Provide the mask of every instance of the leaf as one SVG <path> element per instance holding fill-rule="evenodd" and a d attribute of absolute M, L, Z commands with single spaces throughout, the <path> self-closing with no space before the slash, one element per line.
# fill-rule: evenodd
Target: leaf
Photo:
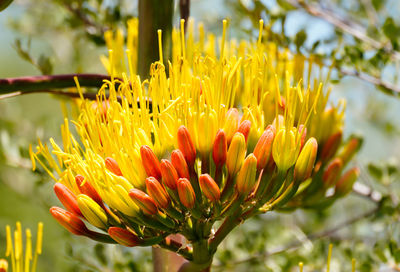
<path fill-rule="evenodd" d="M 399 31 L 399 27 L 397 27 L 392 17 L 387 17 L 382 27 L 383 31 L 384 34 L 390 39 L 392 43 L 396 42 L 398 37 Z"/>
<path fill-rule="evenodd" d="M 376 179 L 380 181 L 381 180 L 383 176 L 383 172 L 382 168 L 372 163 L 371 163 L 369 164 L 368 165 L 368 170 L 370 175 Z"/>
<path fill-rule="evenodd" d="M 297 33 L 295 37 L 294 42 L 296 46 L 297 51 L 300 51 L 300 49 L 303 45 L 305 42 L 307 38 L 307 34 L 304 29 L 303 29 L 298 32 Z"/>

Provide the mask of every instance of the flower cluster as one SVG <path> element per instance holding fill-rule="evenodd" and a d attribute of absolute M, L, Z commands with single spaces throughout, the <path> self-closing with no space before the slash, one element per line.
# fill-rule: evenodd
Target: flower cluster
<path fill-rule="evenodd" d="M 62 148 L 51 138 L 52 154 L 46 145 L 40 142 L 36 152 L 31 151 L 34 169 L 37 160 L 56 182 L 54 190 L 65 209 L 53 206 L 50 213 L 70 232 L 104 242 L 114 242 L 127 246 L 159 245 L 179 253 L 187 259 L 200 266 L 209 264 L 219 244 L 235 226 L 254 215 L 273 210 L 326 207 L 349 192 L 358 175 L 358 171 L 355 167 L 342 175 L 342 171 L 361 145 L 360 139 L 353 137 L 342 145 L 342 129 L 345 102 L 341 100 L 337 105 L 328 102 L 330 90 L 325 90 L 322 83 L 311 79 L 314 70 L 312 60 L 277 48 L 274 44 L 262 41 L 262 22 L 260 22 L 260 38 L 255 42 L 226 42 L 226 21 L 219 54 L 215 54 L 215 37 L 209 34 L 206 42 L 201 27 L 198 41 L 194 41 L 193 31 L 189 31 L 187 41 L 183 31 L 174 31 L 172 61 L 168 63 L 168 74 L 160 50 L 160 60 L 151 66 L 150 79 L 142 82 L 130 68 L 130 76 L 123 72 L 116 73 L 114 56 L 118 55 L 111 42 L 112 53 L 107 64 L 114 79 L 104 83 L 95 102 L 81 99 L 80 104 L 81 114 L 77 120 L 70 121 L 75 125 L 78 138 L 70 131 L 70 122 L 66 119 L 62 127 Z M 167 237 L 175 232 L 184 235 L 189 242 L 187 246 Z M 100 230 L 89 230 L 83 220 Z M 217 221 L 223 221 L 215 232 L 213 228 Z M 77 79 L 78 92 L 83 92 Z M 320 76 L 325 70 L 318 66 Z M 327 194 L 329 188 L 334 188 L 333 193 Z M 129 67 L 134 67 L 129 57 Z"/>

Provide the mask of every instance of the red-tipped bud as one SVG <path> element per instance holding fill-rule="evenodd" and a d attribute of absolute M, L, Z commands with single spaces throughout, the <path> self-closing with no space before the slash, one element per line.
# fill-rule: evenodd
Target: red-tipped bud
<path fill-rule="evenodd" d="M 352 189 L 353 185 L 359 176 L 360 170 L 356 167 L 347 171 L 340 179 L 337 183 L 335 189 L 335 194 L 339 196 L 343 196 L 349 193 Z"/>
<path fill-rule="evenodd" d="M 257 159 L 257 169 L 260 170 L 264 168 L 267 164 L 271 156 L 271 152 L 274 139 L 275 135 L 275 130 L 270 124 L 263 133 L 259 139 L 255 147 L 254 151 L 254 155 Z"/>
<path fill-rule="evenodd" d="M 107 169 L 113 173 L 118 176 L 123 176 L 123 175 L 118 164 L 116 160 L 110 157 L 107 157 L 105 160 L 105 165 Z"/>
<path fill-rule="evenodd" d="M 179 198 L 181 202 L 186 208 L 191 209 L 194 207 L 196 198 L 195 193 L 191 184 L 189 180 L 185 178 L 180 178 L 178 181 L 178 187 L 177 185 Z"/>
<path fill-rule="evenodd" d="M 70 232 L 76 235 L 86 235 L 89 231 L 82 220 L 77 216 L 74 214 L 59 207 L 51 207 L 50 210 L 51 215 L 65 228 Z"/>
<path fill-rule="evenodd" d="M 81 193 L 87 195 L 91 198 L 97 203 L 101 206 L 103 206 L 103 202 L 100 196 L 90 183 L 88 180 L 84 181 L 86 179 L 81 175 L 76 175 L 75 180 L 78 187 Z"/>
<path fill-rule="evenodd" d="M 256 183 L 257 160 L 253 154 L 249 154 L 244 161 L 243 165 L 240 170 L 237 177 L 236 184 L 237 191 L 242 195 L 246 195 L 249 194 L 254 187 Z"/>
<path fill-rule="evenodd" d="M 196 158 L 196 150 L 191 137 L 188 130 L 185 126 L 181 126 L 178 130 L 177 137 L 178 143 L 178 147 L 182 152 L 186 161 L 189 166 L 193 166 Z"/>
<path fill-rule="evenodd" d="M 161 162 L 161 169 L 162 179 L 165 185 L 172 190 L 176 190 L 177 186 L 177 181 L 179 177 L 177 172 L 175 168 L 171 162 L 167 160 L 163 159 Z"/>
<path fill-rule="evenodd" d="M 170 204 L 170 200 L 169 196 L 166 191 L 160 183 L 160 182 L 153 177 L 150 177 L 146 179 L 146 186 L 148 194 L 149 194 L 157 205 L 158 207 L 166 209 L 169 205 Z"/>
<path fill-rule="evenodd" d="M 217 167 L 221 167 L 225 164 L 227 155 L 227 141 L 225 133 L 221 128 L 217 133 L 214 141 L 213 148 L 213 152 L 212 154 L 214 162 Z"/>
<path fill-rule="evenodd" d="M 208 174 L 202 174 L 201 176 L 200 174 L 199 181 L 200 187 L 203 193 L 211 202 L 215 202 L 219 200 L 220 198 L 220 190 L 217 184 L 212 177 Z"/>
<path fill-rule="evenodd" d="M 228 110 L 226 114 L 226 118 L 225 123 L 223 129 L 225 131 L 228 144 L 228 147 L 234 135 L 236 131 L 237 133 L 239 118 L 239 113 L 237 109 L 236 108 L 232 108 Z"/>
<path fill-rule="evenodd" d="M 353 138 L 348 141 L 348 142 L 343 148 L 338 156 L 338 157 L 342 159 L 343 163 L 343 165 L 346 165 L 357 152 L 360 148 L 362 143 L 362 139 L 358 138 Z"/>
<path fill-rule="evenodd" d="M 316 139 L 312 137 L 307 141 L 298 158 L 295 165 L 294 172 L 294 178 L 299 181 L 303 181 L 309 178 L 311 175 L 313 169 L 317 154 L 318 145 Z"/>
<path fill-rule="evenodd" d="M 172 164 L 176 170 L 180 178 L 185 178 L 189 179 L 190 177 L 188 166 L 184 157 L 183 153 L 179 150 L 174 150 L 171 154 L 171 160 Z"/>
<path fill-rule="evenodd" d="M 156 205 L 153 199 L 148 195 L 142 191 L 137 189 L 132 189 L 129 191 L 129 195 L 137 206 L 146 214 L 148 215 L 152 215 L 156 214 L 158 210 Z"/>
<path fill-rule="evenodd" d="M 307 133 L 307 129 L 304 125 L 300 125 L 298 130 L 301 134 L 300 143 L 300 149 L 302 149 L 306 140 Z"/>
<path fill-rule="evenodd" d="M 251 122 L 248 120 L 244 120 L 239 126 L 237 133 L 238 132 L 239 132 L 243 134 L 245 138 L 245 139 L 247 143 L 248 136 L 251 128 Z"/>
<path fill-rule="evenodd" d="M 330 136 L 325 143 L 321 152 L 321 159 L 324 163 L 325 162 L 329 160 L 334 156 L 338 149 L 342 140 L 342 132 L 340 131 Z"/>
<path fill-rule="evenodd" d="M 142 145 L 140 149 L 141 159 L 142 157 L 142 163 L 143 165 L 147 175 L 150 176 L 154 177 L 158 180 L 162 178 L 161 177 L 160 163 L 153 151 L 149 146 L 145 145 Z"/>
<path fill-rule="evenodd" d="M 112 239 L 113 239 L 118 243 L 124 246 L 128 247 L 132 247 L 140 245 L 140 239 L 136 235 L 129 231 L 129 230 L 117 227 L 111 227 L 108 229 L 108 233 Z"/>
<path fill-rule="evenodd" d="M 65 208 L 69 211 L 75 214 L 75 215 L 82 216 L 82 214 L 79 208 L 76 195 L 68 188 L 64 185 L 59 182 L 55 184 L 53 188 L 58 198 Z"/>
<path fill-rule="evenodd" d="M 336 182 L 340 176 L 343 164 L 341 159 L 337 158 L 336 158 L 329 164 L 323 174 L 322 180 L 323 178 L 324 186 L 327 188 L 333 186 Z"/>

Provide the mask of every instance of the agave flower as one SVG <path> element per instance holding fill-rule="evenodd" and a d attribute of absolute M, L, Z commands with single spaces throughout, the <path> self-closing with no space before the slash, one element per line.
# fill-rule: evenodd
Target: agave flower
<path fill-rule="evenodd" d="M 161 31 L 159 35 L 160 60 L 150 67 L 150 78 L 142 82 L 135 74 L 134 64 L 128 52 L 129 77 L 116 58 L 123 47 L 109 35 L 111 54 L 106 64 L 113 78 L 103 84 L 95 102 L 82 99 L 80 106 L 80 117 L 76 120 L 66 120 L 61 128 L 63 141 L 61 146 L 51 139 L 52 151 L 40 142 L 35 152 L 31 151 L 34 169 L 37 160 L 56 182 L 54 189 L 65 210 L 54 206 L 50 212 L 70 232 L 104 242 L 114 242 L 128 247 L 158 245 L 180 254 L 189 261 L 186 270 L 195 271 L 208 267 L 218 246 L 235 226 L 253 216 L 273 210 L 326 207 L 336 199 L 348 193 L 358 174 L 358 169 L 352 169 L 341 177 L 341 172 L 360 146 L 360 139 L 353 138 L 341 148 L 345 102 L 341 100 L 336 106 L 328 102 L 330 90 L 325 90 L 322 83 L 312 79 L 314 68 L 311 60 L 278 48 L 274 44 L 262 41 L 263 24 L 260 20 L 260 37 L 254 42 L 226 40 L 226 20 L 219 52 L 215 51 L 215 38 L 210 33 L 205 40 L 204 29 L 200 27 L 198 40 L 194 39 L 193 29 L 185 39 L 182 22 L 180 31 L 173 31 L 173 58 L 168 64 L 168 73 L 162 57 Z M 168 236 L 177 233 L 182 234 L 189 242 L 183 245 Z M 99 230 L 94 231 L 87 229 L 85 221 Z M 334 187 L 335 193 L 327 197 L 327 190 Z M 129 35 L 137 32 L 128 30 L 128 42 L 134 40 Z M 71 132 L 70 124 L 75 126 L 75 133 Z M 76 81 L 79 92 L 83 92 Z"/>

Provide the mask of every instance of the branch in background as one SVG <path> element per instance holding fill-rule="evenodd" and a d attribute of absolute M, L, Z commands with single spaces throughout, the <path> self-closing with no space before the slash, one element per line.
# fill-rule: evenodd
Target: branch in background
<path fill-rule="evenodd" d="M 94 87 L 98 88 L 102 86 L 104 80 L 111 80 L 111 77 L 107 75 L 97 74 L 64 74 L 60 75 L 54 75 L 34 76 L 11 78 L 0 79 L 0 94 L 7 94 L 15 92 L 27 93 L 31 93 L 34 91 L 41 91 L 51 89 L 76 87 L 74 77 L 77 77 L 81 86 L 84 87 Z"/>
<path fill-rule="evenodd" d="M 89 33 L 95 32 L 93 30 L 97 31 L 101 36 L 108 29 L 98 24 L 94 21 L 90 20 L 90 18 L 85 14 L 82 11 L 79 7 L 74 7 L 70 2 L 69 4 L 68 1 L 65 3 L 65 7 L 80 20 L 82 21 L 82 22 L 86 27 Z"/>

